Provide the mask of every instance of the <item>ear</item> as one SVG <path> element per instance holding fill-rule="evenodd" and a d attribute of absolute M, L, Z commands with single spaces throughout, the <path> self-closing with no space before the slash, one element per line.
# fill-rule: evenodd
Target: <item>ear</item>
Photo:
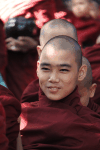
<path fill-rule="evenodd" d="M 81 66 L 79 70 L 78 79 L 78 80 L 80 83 L 83 79 L 84 81 L 85 76 L 86 78 L 87 70 L 87 66 L 85 64 Z"/>
<path fill-rule="evenodd" d="M 37 68 L 36 73 L 37 71 L 37 77 L 39 77 L 39 67 L 40 61 L 38 59 L 37 64 Z"/>
<path fill-rule="evenodd" d="M 93 83 L 90 88 L 90 98 L 94 97 L 95 92 L 96 90 L 97 84 L 95 83 Z"/>
<path fill-rule="evenodd" d="M 40 57 L 42 50 L 42 46 L 39 46 L 38 44 L 37 48 L 38 56 Z"/>

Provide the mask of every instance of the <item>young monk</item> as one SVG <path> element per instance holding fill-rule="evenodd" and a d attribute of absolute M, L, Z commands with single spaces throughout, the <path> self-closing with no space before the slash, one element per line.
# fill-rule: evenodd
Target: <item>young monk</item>
<path fill-rule="evenodd" d="M 83 56 L 82 57 L 82 64 L 85 64 L 87 67 L 87 72 L 86 76 L 83 81 L 79 82 L 78 83 L 78 89 L 80 96 L 80 101 L 84 107 L 85 106 L 86 106 L 92 110 L 100 114 L 100 106 L 96 104 L 93 100 L 90 99 L 93 97 L 94 97 L 97 85 L 96 83 L 92 83 L 93 78 L 92 77 L 92 71 L 91 66 L 88 60 L 88 59 Z"/>
<path fill-rule="evenodd" d="M 37 49 L 39 56 L 41 52 L 43 47 L 46 43 L 47 41 L 56 36 L 61 35 L 65 35 L 73 38 L 77 41 L 78 40 L 77 37 L 77 33 L 76 29 L 73 24 L 67 21 L 68 20 L 60 19 L 54 19 L 46 23 L 45 24 L 41 29 L 40 31 L 40 35 L 39 39 L 40 41 L 40 45 L 37 46 Z M 33 84 L 34 82 L 32 81 L 27 87 L 24 91 L 22 95 L 21 102 L 26 101 L 24 100 L 30 97 L 31 100 L 32 97 L 34 92 L 38 90 L 38 80 L 35 81 L 36 84 L 34 88 L 33 87 L 34 85 Z M 33 93 L 33 89 L 35 90 Z"/>
<path fill-rule="evenodd" d="M 82 81 L 85 76 L 86 69 L 85 64 L 81 66 L 82 62 L 82 58 L 81 49 L 77 42 L 70 37 L 62 36 L 57 36 L 46 43 L 42 50 L 39 60 L 37 64 L 37 74 L 39 79 L 39 83 L 40 87 L 38 93 L 38 98 L 36 101 L 36 93 L 34 93 L 33 102 L 28 102 L 22 103 L 22 122 L 21 126 L 22 142 L 25 150 L 32 149 L 55 149 L 64 150 L 68 149 L 75 150 L 87 150 L 91 149 L 95 150 L 95 149 L 99 150 L 100 141 L 100 135 L 97 133 L 100 133 L 99 124 L 100 126 L 100 116 L 95 113 L 87 108 L 82 106 L 79 102 L 80 101 L 76 85 L 77 85 L 77 81 Z"/>

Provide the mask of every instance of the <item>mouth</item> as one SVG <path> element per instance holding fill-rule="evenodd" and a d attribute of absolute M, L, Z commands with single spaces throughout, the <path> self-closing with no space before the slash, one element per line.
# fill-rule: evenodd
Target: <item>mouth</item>
<path fill-rule="evenodd" d="M 52 93 L 57 93 L 58 92 L 60 88 L 58 87 L 48 87 L 48 90 Z"/>

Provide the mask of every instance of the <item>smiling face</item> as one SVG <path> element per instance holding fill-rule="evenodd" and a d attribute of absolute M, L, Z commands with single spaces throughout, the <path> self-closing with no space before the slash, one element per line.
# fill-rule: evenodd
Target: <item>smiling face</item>
<path fill-rule="evenodd" d="M 72 0 L 72 10 L 75 16 L 78 17 L 85 17 L 89 16 L 89 1 L 87 0 Z"/>
<path fill-rule="evenodd" d="M 78 66 L 75 60 L 75 55 L 72 51 L 59 49 L 60 50 L 56 50 L 54 46 L 49 45 L 49 46 L 45 48 L 41 54 L 40 61 L 39 59 L 37 70 L 37 74 L 39 78 L 39 83 L 42 90 L 47 97 L 52 100 L 60 100 L 67 96 L 71 93 L 72 93 L 75 88 L 77 84 L 78 76 L 79 72 L 78 71 Z"/>

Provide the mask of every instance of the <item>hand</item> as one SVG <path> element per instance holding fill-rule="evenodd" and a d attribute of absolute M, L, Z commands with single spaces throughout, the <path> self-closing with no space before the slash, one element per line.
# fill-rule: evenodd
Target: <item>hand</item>
<path fill-rule="evenodd" d="M 37 46 L 38 42 L 37 44 L 37 40 L 36 42 L 33 38 L 24 36 L 20 36 L 20 37 L 17 38 L 19 39 L 15 39 L 11 37 L 6 39 L 7 47 L 8 50 L 17 51 L 27 52 L 28 50 L 33 48 Z"/>
<path fill-rule="evenodd" d="M 100 35 L 99 35 L 96 41 L 96 44 L 100 44 Z"/>

